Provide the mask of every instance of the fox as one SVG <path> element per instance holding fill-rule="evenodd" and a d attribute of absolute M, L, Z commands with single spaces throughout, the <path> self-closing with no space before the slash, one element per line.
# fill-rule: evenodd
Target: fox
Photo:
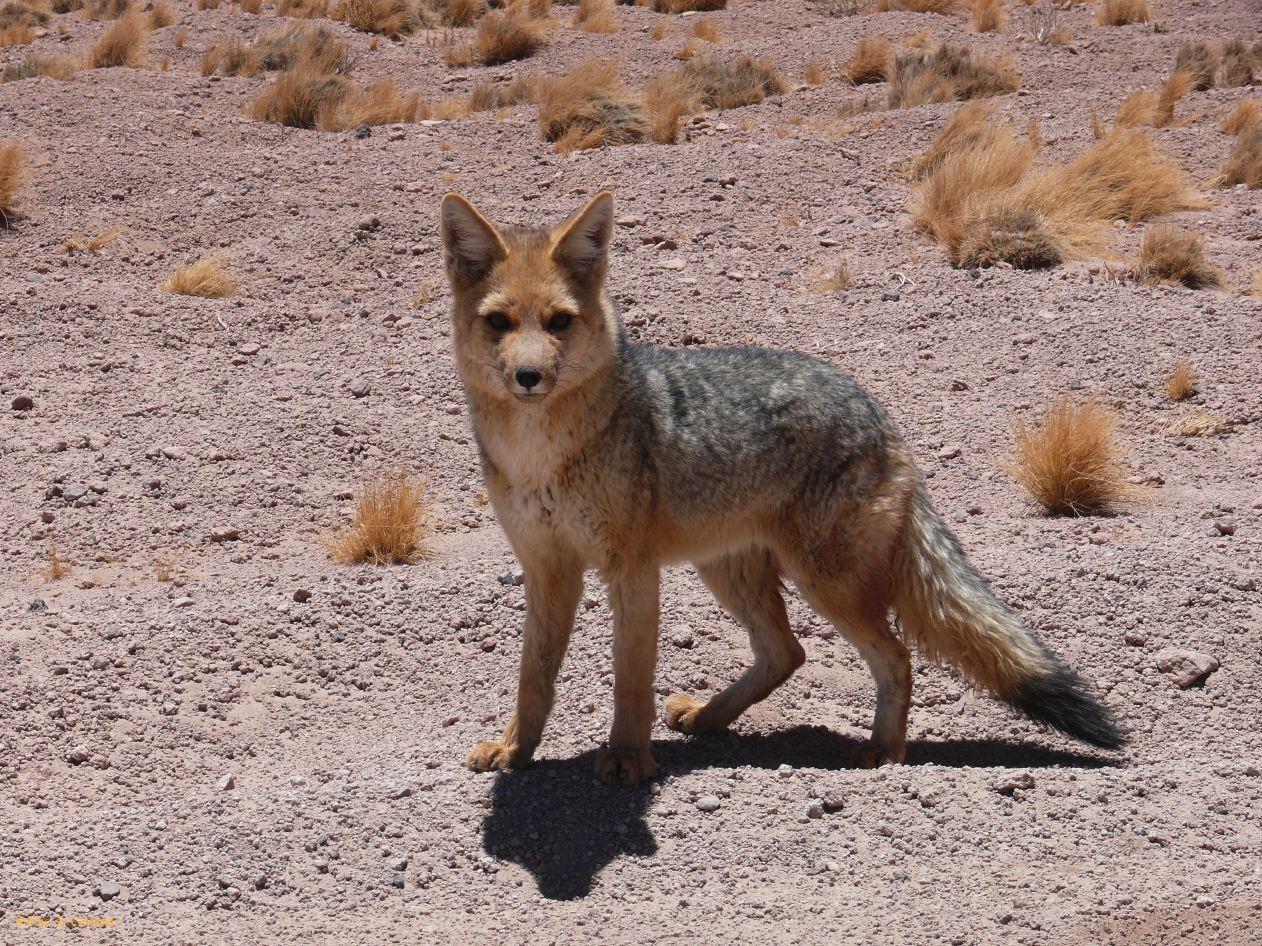
<path fill-rule="evenodd" d="M 661 569 L 689 562 L 720 604 L 746 630 L 754 660 L 743 674 L 707 701 L 676 693 L 664 701 L 664 725 L 687 736 L 721 731 L 791 677 L 807 656 L 788 621 L 784 594 L 789 584 L 858 651 L 875 680 L 876 702 L 870 737 L 854 751 L 853 765 L 866 769 L 905 760 L 912 679 L 909 645 L 1030 718 L 1099 748 L 1119 750 L 1128 735 L 1079 674 L 1036 638 L 992 592 L 934 507 L 912 454 L 887 412 L 844 371 L 811 356 L 756 347 L 677 350 L 632 344 L 605 288 L 614 222 L 614 195 L 603 190 L 561 225 L 541 230 L 496 226 L 458 193 L 444 196 L 439 215 L 442 254 L 451 296 L 450 333 L 489 501 L 523 571 L 526 606 L 516 703 L 500 738 L 476 744 L 465 761 L 475 771 L 518 769 L 532 763 L 550 712 L 587 570 L 595 570 L 605 585 L 612 614 L 613 714 L 608 740 L 595 755 L 596 776 L 607 785 L 631 785 L 656 776 L 652 753 Z"/>

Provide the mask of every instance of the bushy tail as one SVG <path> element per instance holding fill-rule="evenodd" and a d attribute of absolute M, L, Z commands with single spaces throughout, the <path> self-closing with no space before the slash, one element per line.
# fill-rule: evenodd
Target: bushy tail
<path fill-rule="evenodd" d="M 895 608 L 905 632 L 926 656 L 959 669 L 970 682 L 986 690 L 1032 718 L 1090 744 L 1109 749 L 1120 748 L 1127 739 L 1109 709 L 1091 695 L 1081 677 L 1021 626 L 1016 616 L 993 596 L 986 582 L 970 564 L 958 542 L 933 507 L 922 486 L 917 485 L 895 564 Z"/>

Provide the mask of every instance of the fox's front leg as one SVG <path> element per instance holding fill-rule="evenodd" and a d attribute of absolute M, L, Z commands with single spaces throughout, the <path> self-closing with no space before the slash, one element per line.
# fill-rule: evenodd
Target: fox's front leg
<path fill-rule="evenodd" d="M 566 651 L 583 585 L 581 564 L 569 557 L 557 556 L 523 562 L 527 606 L 516 708 L 500 740 L 480 743 L 467 757 L 467 765 L 475 771 L 524 767 L 530 763 L 537 747 L 554 700 L 556 678 Z"/>
<path fill-rule="evenodd" d="M 634 784 L 652 777 L 656 770 L 650 749 L 651 728 L 655 716 L 652 684 L 655 671 L 659 616 L 659 573 L 655 565 L 637 566 L 629 573 L 609 575 L 610 601 L 614 616 L 613 660 L 614 668 L 614 717 L 608 746 L 598 753 L 596 763 L 597 775 L 606 784 Z"/>

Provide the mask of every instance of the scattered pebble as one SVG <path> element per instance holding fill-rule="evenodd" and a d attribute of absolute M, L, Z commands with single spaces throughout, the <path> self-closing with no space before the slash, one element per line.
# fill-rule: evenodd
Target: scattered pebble
<path fill-rule="evenodd" d="M 1156 665 L 1159 670 L 1170 675 L 1174 683 L 1181 689 L 1186 689 L 1201 683 L 1221 665 L 1216 658 L 1200 652 L 1178 648 L 1167 648 L 1156 654 Z"/>

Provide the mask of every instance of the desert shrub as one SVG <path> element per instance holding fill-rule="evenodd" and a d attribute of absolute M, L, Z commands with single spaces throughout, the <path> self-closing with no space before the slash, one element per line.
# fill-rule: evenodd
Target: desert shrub
<path fill-rule="evenodd" d="M 1223 45 L 1221 60 L 1220 83 L 1225 87 L 1240 87 L 1253 85 L 1254 79 L 1254 65 L 1253 56 L 1240 40 L 1233 40 Z"/>
<path fill-rule="evenodd" d="M 825 64 L 815 60 L 810 60 L 804 65 L 803 74 L 803 81 L 809 85 L 818 86 L 824 85 L 828 83 L 830 76 L 829 67 Z"/>
<path fill-rule="evenodd" d="M 277 15 L 296 18 L 322 18 L 328 14 L 329 0 L 275 0 L 276 10 Z"/>
<path fill-rule="evenodd" d="M 1236 135 L 1248 127 L 1262 124 L 1262 110 L 1257 99 L 1249 98 L 1242 100 L 1232 112 L 1220 123 L 1219 128 L 1224 134 Z"/>
<path fill-rule="evenodd" d="M 0 31 L 15 28 L 30 28 L 47 26 L 50 16 L 46 10 L 40 7 L 31 5 L 20 0 L 9 0 L 0 7 Z"/>
<path fill-rule="evenodd" d="M 52 0 L 51 5 L 52 12 L 56 14 L 64 14 L 74 12 L 83 9 L 84 5 L 84 0 Z"/>
<path fill-rule="evenodd" d="M 1017 269 L 1028 270 L 1050 268 L 1064 262 L 1067 249 L 1042 214 L 1031 208 L 999 204 L 984 208 L 979 217 L 966 221 L 958 248 L 959 266 L 986 267 L 1005 262 Z"/>
<path fill-rule="evenodd" d="M 344 22 L 356 30 L 396 38 L 413 32 L 420 27 L 420 18 L 409 0 L 338 0 L 333 12 L 333 18 Z"/>
<path fill-rule="evenodd" d="M 1237 134 L 1234 146 L 1232 151 L 1220 169 L 1217 183 L 1223 187 L 1245 184 L 1251 190 L 1262 188 L 1262 125 L 1254 122 L 1244 126 Z"/>
<path fill-rule="evenodd" d="M 732 62 L 723 62 L 713 58 L 694 59 L 682 67 L 683 78 L 696 94 L 697 100 L 702 108 L 724 110 L 758 103 L 771 95 L 783 94 L 789 90 L 789 83 L 769 59 L 754 60 L 747 56 L 743 56 Z"/>
<path fill-rule="evenodd" d="M 538 102 L 540 87 L 545 80 L 538 76 L 528 75 L 518 77 L 505 85 L 483 82 L 474 87 L 468 98 L 470 111 L 486 111 L 520 104 Z"/>
<path fill-rule="evenodd" d="M 1141 89 L 1128 96 L 1120 106 L 1115 118 L 1115 123 L 1120 126 L 1145 126 L 1164 128 L 1175 124 L 1174 112 L 1177 102 L 1182 99 L 1193 85 L 1194 79 L 1188 72 L 1174 71 L 1159 90 Z"/>
<path fill-rule="evenodd" d="M 967 48 L 944 45 L 934 50 L 896 56 L 889 91 L 889 107 L 906 108 L 931 103 L 966 100 L 1014 92 L 1020 85 L 1019 77 L 1010 62 L 972 54 Z"/>
<path fill-rule="evenodd" d="M 37 32 L 31 26 L 18 26 L 0 27 L 0 47 L 24 46 L 33 43 Z"/>
<path fill-rule="evenodd" d="M 844 71 L 845 78 L 853 84 L 860 84 L 886 82 L 893 67 L 893 47 L 889 41 L 880 37 L 862 37 L 859 42 L 854 53 L 846 65 Z"/>
<path fill-rule="evenodd" d="M 967 150 L 981 149 L 984 139 L 997 128 L 992 123 L 992 109 L 987 103 L 976 101 L 961 106 L 953 113 L 924 154 L 917 159 L 913 168 L 913 177 L 919 180 L 925 178 L 937 168 L 948 155 Z"/>
<path fill-rule="evenodd" d="M 174 24 L 178 18 L 174 10 L 168 4 L 159 2 L 148 8 L 148 20 L 150 29 L 160 29 Z"/>
<path fill-rule="evenodd" d="M 587 32 L 596 33 L 613 33 L 618 31 L 618 20 L 614 0 L 580 0 L 571 22 L 574 28 Z"/>
<path fill-rule="evenodd" d="M 1004 9 L 1002 0 L 971 0 L 971 27 L 974 32 L 981 33 L 1002 30 L 1008 19 L 1008 15 Z"/>
<path fill-rule="evenodd" d="M 90 19 L 100 21 L 117 20 L 133 10 L 132 0 L 88 0 L 84 7 Z"/>
<path fill-rule="evenodd" d="M 1221 288 L 1225 282 L 1222 272 L 1206 262 L 1203 237 L 1195 233 L 1181 231 L 1171 226 L 1162 225 L 1150 228 L 1143 236 L 1140 247 L 1138 275 L 1140 281 L 1152 285 L 1158 284 L 1179 285 L 1192 289 Z"/>
<path fill-rule="evenodd" d="M 727 0 L 653 0 L 643 5 L 651 5 L 656 12 L 677 14 L 687 12 L 708 12 L 725 9 L 727 4 Z"/>
<path fill-rule="evenodd" d="M 1218 57 L 1207 43 L 1202 42 L 1186 43 L 1180 50 L 1176 60 L 1175 71 L 1185 73 L 1190 77 L 1192 89 L 1198 91 L 1208 90 L 1214 86 L 1218 63 Z"/>
<path fill-rule="evenodd" d="M 487 8 L 486 0 L 430 0 L 427 8 L 438 22 L 445 26 L 454 27 L 466 27 L 471 25 L 486 12 Z"/>
<path fill-rule="evenodd" d="M 381 79 L 363 88 L 345 76 L 325 73 L 308 63 L 300 62 L 279 73 L 274 83 L 255 99 L 248 111 L 254 119 L 293 127 L 326 131 L 340 131 L 361 126 L 417 121 L 429 116 L 428 109 L 418 93 L 401 93 L 392 79 Z"/>
<path fill-rule="evenodd" d="M 1177 402 L 1184 401 L 1198 393 L 1199 382 L 1195 371 L 1190 363 L 1185 359 L 1180 359 L 1166 381 L 1164 386 L 1168 397 Z"/>
<path fill-rule="evenodd" d="M 1108 26 L 1122 26 L 1134 23 L 1147 23 L 1151 21 L 1151 13 L 1147 0 L 1104 0 L 1097 12 L 1096 21 L 1099 25 Z"/>
<path fill-rule="evenodd" d="M 237 281 L 222 256 L 212 255 L 203 258 L 190 265 L 176 269 L 161 286 L 162 290 L 169 293 L 207 298 L 221 298 L 234 295 L 237 290 Z"/>
<path fill-rule="evenodd" d="M 18 81 L 38 77 L 47 77 L 63 81 L 69 80 L 79 71 L 80 65 L 76 59 L 62 55 L 32 55 L 20 62 L 5 67 L 2 78 L 4 82 Z"/>
<path fill-rule="evenodd" d="M 869 8 L 869 12 L 875 13 L 899 11 L 917 13 L 929 13 L 943 15 L 949 15 L 958 11 L 962 5 L 961 0 L 877 0 Z"/>
<path fill-rule="evenodd" d="M 25 149 L 17 143 L 0 141 L 0 229 L 7 229 L 17 216 L 17 197 L 25 178 L 27 162 Z"/>
<path fill-rule="evenodd" d="M 307 65 L 313 72 L 329 75 L 348 72 L 347 45 L 326 27 L 312 27 L 297 25 L 262 34 L 247 46 L 237 36 L 207 49 L 203 57 L 202 75 L 210 75 L 217 71 L 222 75 L 239 76 L 257 75 L 260 71 L 279 71 L 300 63 Z"/>
<path fill-rule="evenodd" d="M 698 93 L 687 79 L 682 69 L 673 69 L 653 80 L 644 90 L 650 125 L 650 137 L 656 142 L 664 144 L 677 143 L 682 124 L 689 116 L 703 107 Z"/>
<path fill-rule="evenodd" d="M 368 483 L 356 507 L 354 518 L 350 526 L 325 540 L 326 549 L 335 561 L 346 564 L 369 562 L 376 565 L 411 563 L 430 555 L 425 543 L 432 532 L 431 520 L 433 507 L 426 494 L 426 484 L 401 470 L 376 478 Z"/>
<path fill-rule="evenodd" d="M 147 24 L 137 13 L 130 13 L 113 22 L 105 31 L 89 51 L 88 64 L 90 68 L 127 67 L 137 68 L 143 63 L 148 30 Z"/>
<path fill-rule="evenodd" d="M 586 60 L 565 75 L 544 80 L 539 91 L 538 117 L 541 136 L 547 141 L 555 143 L 558 151 L 563 152 L 644 141 L 649 136 L 649 124 L 642 99 L 621 83 L 615 63 L 603 60 Z"/>
<path fill-rule="evenodd" d="M 1019 420 L 1014 428 L 1015 453 L 1003 466 L 1049 514 L 1080 515 L 1114 510 L 1136 495 L 1138 490 L 1127 481 L 1127 470 L 1122 460 L 1115 415 L 1101 405 L 1091 402 L 1078 406 L 1064 399 L 1050 405 L 1040 423 L 1030 426 Z"/>

